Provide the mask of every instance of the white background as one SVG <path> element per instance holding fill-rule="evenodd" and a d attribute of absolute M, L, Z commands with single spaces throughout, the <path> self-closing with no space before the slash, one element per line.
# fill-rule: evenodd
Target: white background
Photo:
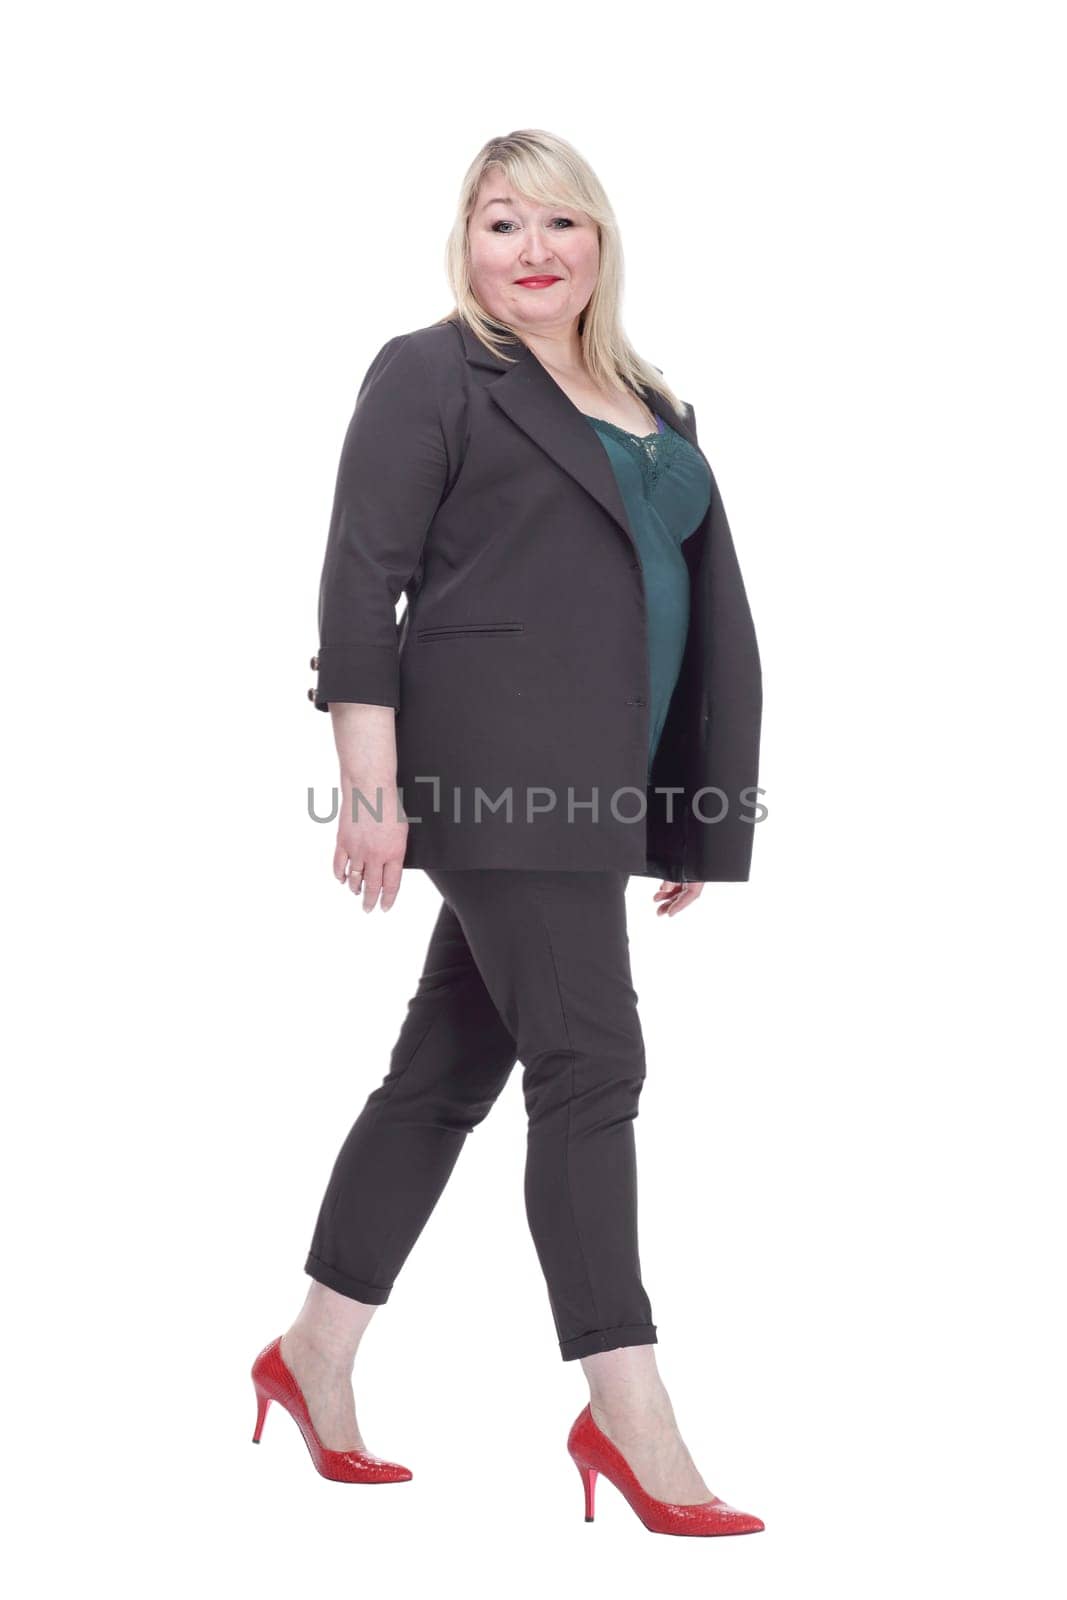
<path fill-rule="evenodd" d="M 380 8 L 216 4 L 34 6 L 5 28 L 5 674 L 9 712 L 5 903 L 12 930 L 5 1151 L 7 1455 L 34 1592 L 104 1579 L 114 1595 L 327 1592 L 646 1594 L 833 1597 L 1062 1592 L 1062 1207 L 1061 666 L 1064 393 L 1062 58 L 1048 6 L 975 4 Z M 756 1538 L 653 1540 L 604 1478 L 590 1527 L 565 1434 L 587 1396 L 580 1363 L 562 1363 L 523 1207 L 521 1069 L 465 1153 L 356 1362 L 357 1411 L 368 1448 L 413 1466 L 412 1482 L 378 1491 L 322 1481 L 281 1407 L 253 1450 L 252 1357 L 297 1314 L 317 1204 L 340 1140 L 384 1071 L 438 906 L 429 881 L 409 871 L 394 911 L 366 916 L 331 877 L 332 831 L 307 819 L 306 787 L 335 781 L 330 722 L 307 703 L 319 573 L 341 441 L 363 371 L 383 342 L 450 309 L 442 255 L 461 176 L 485 138 L 527 125 L 556 131 L 591 159 L 617 208 L 626 252 L 625 327 L 694 407 L 735 535 L 764 659 L 766 805 L 749 884 L 713 886 L 681 917 L 656 919 L 650 879 L 629 886 L 631 951 L 649 1058 L 638 1136 L 642 1262 L 660 1336 L 657 1357 L 686 1441 L 712 1490 L 767 1522 Z"/>

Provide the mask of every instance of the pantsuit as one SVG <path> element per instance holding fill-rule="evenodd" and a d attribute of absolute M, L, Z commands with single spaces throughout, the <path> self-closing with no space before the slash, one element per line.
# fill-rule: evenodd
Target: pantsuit
<path fill-rule="evenodd" d="M 638 1262 L 635 1124 L 646 1061 L 629 964 L 624 891 L 631 875 L 694 882 L 747 880 L 752 849 L 762 697 L 759 649 L 722 499 L 697 437 L 694 414 L 645 382 L 634 385 L 652 415 L 662 420 L 676 475 L 633 478 L 631 452 L 610 450 L 626 432 L 580 411 L 523 342 L 498 325 L 494 345 L 458 314 L 386 341 L 363 379 L 342 448 L 322 575 L 313 705 L 364 704 L 394 707 L 399 793 L 408 828 L 403 866 L 425 870 L 444 902 L 388 1068 L 340 1148 L 318 1216 L 305 1271 L 334 1290 L 372 1304 L 383 1303 L 445 1185 L 467 1134 L 485 1118 L 519 1060 L 528 1121 L 525 1201 L 563 1359 L 658 1340 Z"/>
<path fill-rule="evenodd" d="M 304 1270 L 319 1282 L 366 1303 L 383 1304 L 449 1178 L 467 1135 L 488 1115 L 518 1059 L 528 1120 L 525 1192 L 527 1218 L 545 1279 L 561 1355 L 565 1361 L 619 1346 L 658 1342 L 648 1297 L 642 1284 L 638 1251 L 635 1122 L 645 1071 L 645 1052 L 630 968 L 624 891 L 630 875 L 617 870 L 426 869 L 443 898 L 415 994 L 410 1000 L 384 1079 L 370 1094 L 337 1157 L 319 1213 Z"/>

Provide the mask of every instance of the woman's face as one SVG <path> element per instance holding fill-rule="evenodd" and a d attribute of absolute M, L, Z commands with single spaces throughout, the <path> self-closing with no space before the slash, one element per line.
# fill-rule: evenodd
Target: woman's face
<path fill-rule="evenodd" d="M 589 302 L 599 271 L 599 245 L 597 225 L 584 211 L 569 207 L 545 207 L 516 193 L 504 175 L 495 169 L 484 179 L 468 225 L 471 277 L 474 294 L 488 314 L 519 330 L 534 333 L 565 332 Z"/>

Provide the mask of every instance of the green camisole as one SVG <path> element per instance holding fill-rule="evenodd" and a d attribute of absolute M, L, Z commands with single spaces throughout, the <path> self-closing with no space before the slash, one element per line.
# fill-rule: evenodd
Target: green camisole
<path fill-rule="evenodd" d="M 705 461 L 687 440 L 656 415 L 657 433 L 644 436 L 635 435 L 606 420 L 587 416 L 610 458 L 639 551 L 646 595 L 650 687 L 648 772 L 649 776 L 679 673 L 688 632 L 690 612 L 690 574 L 681 544 L 700 527 L 710 503 L 711 481 Z"/>

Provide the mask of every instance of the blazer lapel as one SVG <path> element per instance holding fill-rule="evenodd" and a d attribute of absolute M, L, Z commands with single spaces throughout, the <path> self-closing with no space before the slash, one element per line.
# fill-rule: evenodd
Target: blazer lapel
<path fill-rule="evenodd" d="M 615 520 L 639 556 L 638 548 L 610 460 L 594 428 L 523 342 L 507 347 L 515 359 L 509 362 L 494 357 L 464 322 L 457 320 L 466 358 L 471 364 L 501 373 L 486 389 L 504 412 L 591 495 Z M 699 450 L 690 421 L 680 418 L 665 397 L 653 388 L 642 386 L 640 391 L 645 402 Z"/>

